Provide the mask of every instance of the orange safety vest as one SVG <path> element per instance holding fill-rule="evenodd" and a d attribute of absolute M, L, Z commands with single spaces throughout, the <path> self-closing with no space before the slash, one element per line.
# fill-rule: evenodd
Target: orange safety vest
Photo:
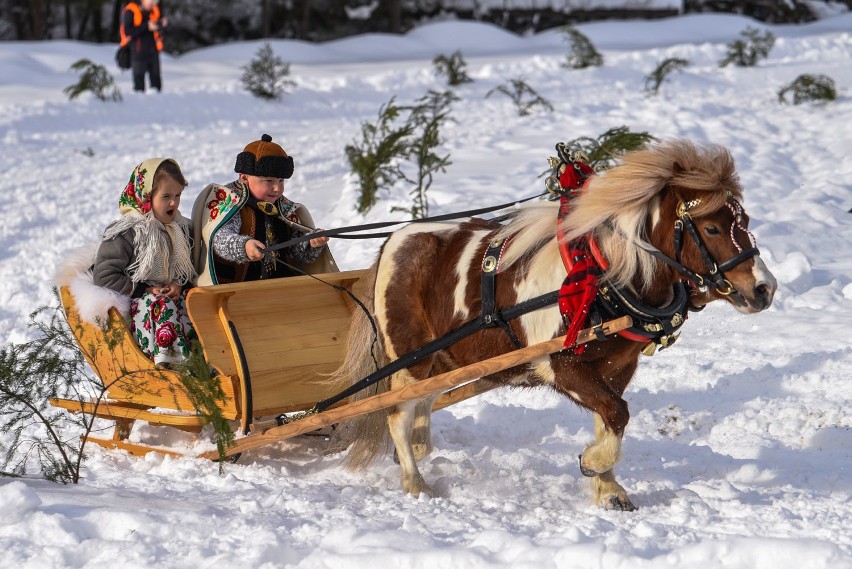
<path fill-rule="evenodd" d="M 142 23 L 142 11 L 138 4 L 134 2 L 129 2 L 125 8 L 125 11 L 129 10 L 133 13 L 135 26 L 140 26 Z M 125 32 L 123 22 L 120 28 L 120 46 L 125 46 L 130 42 L 131 38 Z M 150 12 L 149 21 L 158 21 L 160 16 L 160 11 L 159 6 L 155 4 Z M 155 40 L 156 48 L 158 52 L 162 51 L 163 45 L 161 36 L 158 31 L 154 31 L 153 34 Z"/>

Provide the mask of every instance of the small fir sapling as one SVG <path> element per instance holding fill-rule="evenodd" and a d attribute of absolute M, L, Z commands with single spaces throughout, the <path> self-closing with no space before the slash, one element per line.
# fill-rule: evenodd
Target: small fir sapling
<path fill-rule="evenodd" d="M 275 55 L 270 44 L 266 42 L 256 53 L 254 58 L 246 65 L 242 67 L 243 71 L 241 78 L 244 88 L 257 97 L 268 100 L 278 100 L 283 94 L 288 94 L 290 89 L 294 88 L 296 83 L 288 79 L 290 72 L 290 63 L 283 61 L 279 56 Z"/>
<path fill-rule="evenodd" d="M 115 86 L 113 78 L 104 66 L 96 64 L 87 59 L 80 59 L 71 65 L 70 69 L 80 73 L 79 81 L 63 90 L 70 100 L 74 100 L 85 92 L 90 92 L 101 101 L 122 101 L 122 96 L 119 89 Z"/>

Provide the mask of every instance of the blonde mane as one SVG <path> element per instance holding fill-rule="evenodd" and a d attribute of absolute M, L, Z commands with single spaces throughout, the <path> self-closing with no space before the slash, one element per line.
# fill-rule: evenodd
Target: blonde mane
<path fill-rule="evenodd" d="M 625 244 L 625 236 L 646 242 L 648 237 L 647 221 L 658 221 L 661 193 L 669 186 L 700 194 L 701 203 L 690 213 L 697 217 L 721 208 L 729 193 L 739 200 L 742 196 L 742 190 L 737 177 L 733 158 L 727 149 L 717 145 L 698 146 L 688 141 L 676 139 L 656 143 L 624 155 L 617 166 L 591 179 L 586 192 L 574 201 L 572 212 L 561 222 L 567 241 L 592 233 L 610 265 L 605 277 L 619 286 L 629 286 L 638 274 L 641 289 L 645 289 L 652 283 L 658 261 L 635 244 Z M 502 260 L 503 267 L 508 267 L 546 240 L 552 240 L 548 247 L 556 245 L 555 222 L 558 202 L 539 202 L 521 209 L 501 232 L 500 237 L 512 237 L 513 241 Z"/>

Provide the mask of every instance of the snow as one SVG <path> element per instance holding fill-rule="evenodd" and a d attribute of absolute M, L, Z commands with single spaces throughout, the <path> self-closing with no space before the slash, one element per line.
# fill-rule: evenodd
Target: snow
<path fill-rule="evenodd" d="M 234 156 L 248 143 L 267 131 L 294 155 L 297 167 L 287 194 L 306 203 L 324 227 L 403 218 L 389 207 L 409 204 L 402 186 L 365 217 L 354 214 L 355 187 L 342 149 L 392 96 L 407 104 L 444 84 L 432 72 L 431 57 L 461 49 L 474 82 L 461 87 L 444 135 L 454 163 L 429 192 L 434 215 L 504 202 L 541 192 L 541 174 L 556 142 L 624 125 L 656 135 L 724 144 L 733 152 L 746 193 L 746 207 L 764 259 L 780 283 L 773 307 L 748 317 L 718 303 L 690 319 L 678 344 L 642 362 L 626 396 L 632 412 L 618 475 L 639 511 L 610 513 L 592 505 L 587 480 L 579 473 L 576 457 L 593 437 L 591 418 L 565 399 L 542 391 L 493 391 L 440 411 L 434 417 L 435 450 L 421 468 L 439 496 L 429 501 L 401 494 L 398 468 L 389 457 L 366 471 L 347 472 L 319 439 L 306 437 L 250 452 L 220 475 L 216 463 L 152 454 L 139 458 L 91 446 L 80 485 L 61 486 L 36 478 L 0 479 L 0 566 L 33 568 L 156 567 L 362 567 L 709 568 L 852 568 L 852 417 L 852 246 L 852 97 L 852 15 L 845 13 L 802 26 L 771 26 L 733 15 L 696 15 L 652 22 L 603 22 L 580 26 L 605 57 L 604 67 L 576 71 L 562 68 L 567 46 L 557 31 L 519 38 L 489 25 L 455 22 L 424 26 L 403 37 L 370 35 L 317 45 L 291 41 L 272 41 L 299 86 L 279 103 L 265 103 L 243 92 L 238 77 L 262 42 L 233 43 L 163 59 L 164 93 L 133 94 L 127 74 L 117 76 L 124 103 L 103 103 L 87 96 L 69 103 L 61 90 L 77 80 L 69 65 L 84 56 L 113 70 L 114 47 L 66 41 L 0 44 L 0 217 L 0 336 L 7 343 L 29 338 L 28 313 L 52 300 L 50 278 L 68 250 L 94 241 L 116 214 L 117 197 L 134 165 L 151 156 L 175 156 L 190 182 L 182 208 L 185 213 L 204 184 L 233 180 Z M 717 67 L 726 47 L 747 26 L 770 30 L 779 38 L 769 58 L 754 68 Z M 835 79 L 840 99 L 827 105 L 780 105 L 776 92 L 802 73 L 821 73 Z M 491 88 L 520 76 L 553 104 L 556 112 L 518 117 L 508 98 L 483 98 Z M 690 66 L 669 78 L 656 98 L 643 94 L 644 77 L 665 57 L 689 58 Z M 345 270 L 368 266 L 379 243 L 333 241 L 333 252 Z M 143 424 L 132 433 L 137 440 L 159 436 Z M 176 435 L 168 442 L 191 447 L 192 439 Z"/>

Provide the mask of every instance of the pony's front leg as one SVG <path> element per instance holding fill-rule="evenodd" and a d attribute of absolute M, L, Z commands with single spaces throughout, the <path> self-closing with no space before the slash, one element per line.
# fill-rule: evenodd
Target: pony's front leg
<path fill-rule="evenodd" d="M 594 417 L 596 442 L 588 447 L 580 457 L 580 468 L 583 474 L 591 477 L 593 496 L 594 502 L 609 510 L 634 511 L 636 508 L 630 500 L 625 489 L 616 481 L 613 468 L 621 459 L 621 444 L 623 432 L 617 434 L 608 428 L 599 414 L 595 413 Z"/>
<path fill-rule="evenodd" d="M 415 419 L 416 402 L 407 402 L 396 406 L 394 411 L 388 417 L 389 432 L 394 443 L 402 472 L 402 485 L 405 492 L 418 497 L 423 492 L 432 498 L 433 490 L 428 486 L 420 473 L 416 463 L 415 453 L 412 444 L 412 436 Z"/>

